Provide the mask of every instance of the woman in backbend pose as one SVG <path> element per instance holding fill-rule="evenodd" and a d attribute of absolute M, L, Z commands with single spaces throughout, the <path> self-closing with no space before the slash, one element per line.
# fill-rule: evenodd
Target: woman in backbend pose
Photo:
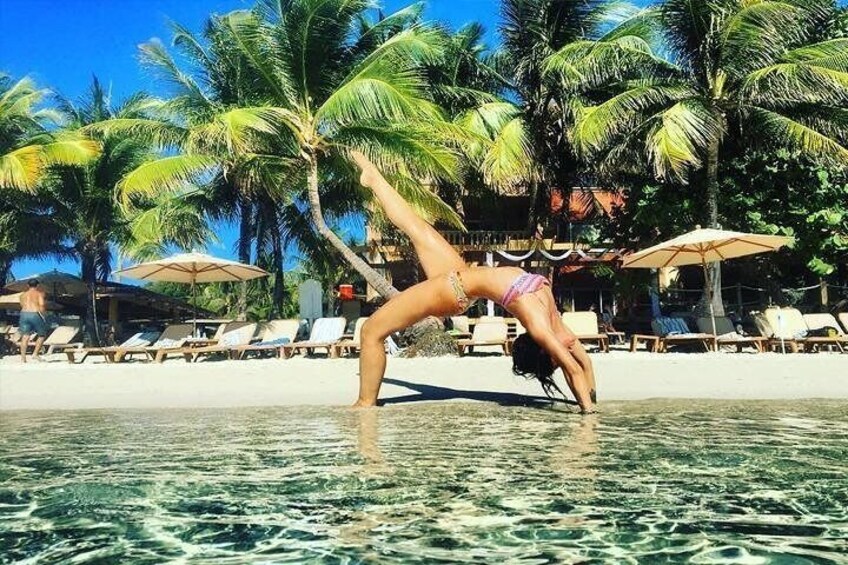
<path fill-rule="evenodd" d="M 362 170 L 360 182 L 373 191 L 390 221 L 410 238 L 428 280 L 408 289 L 393 298 L 368 319 L 361 331 L 360 384 L 359 398 L 354 406 L 367 407 L 376 405 L 386 366 L 384 341 L 390 334 L 408 327 L 429 316 L 446 317 L 463 313 L 476 298 L 495 300 L 520 321 L 528 332 L 516 340 L 513 353 L 514 373 L 536 378 L 550 397 L 554 391 L 562 392 L 551 376 L 557 366 L 562 369 L 568 386 L 584 412 L 594 411 L 595 385 L 592 363 L 581 344 L 561 320 L 547 279 L 515 267 L 470 267 L 433 227 L 420 218 L 364 155 L 354 151 L 353 158 Z"/>

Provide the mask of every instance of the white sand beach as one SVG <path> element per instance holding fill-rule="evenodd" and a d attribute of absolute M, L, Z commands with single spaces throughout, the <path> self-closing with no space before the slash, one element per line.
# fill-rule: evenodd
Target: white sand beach
<path fill-rule="evenodd" d="M 0 361 L 0 410 L 37 409 L 183 408 L 301 405 L 347 405 L 356 398 L 358 361 L 354 359 L 317 359 L 212 361 L 189 364 L 177 359 L 160 365 L 138 362 L 111 365 L 95 362 L 72 366 L 64 362 L 20 364 L 18 358 L 8 357 Z M 848 399 L 848 355 L 831 354 L 795 355 L 761 354 L 661 354 L 615 352 L 593 355 L 597 373 L 599 402 L 658 398 L 741 399 Z M 542 394 L 538 384 L 513 375 L 509 357 L 467 357 L 428 359 L 390 359 L 381 397 L 388 404 L 423 401 L 487 401 L 505 403 L 531 402 Z"/>

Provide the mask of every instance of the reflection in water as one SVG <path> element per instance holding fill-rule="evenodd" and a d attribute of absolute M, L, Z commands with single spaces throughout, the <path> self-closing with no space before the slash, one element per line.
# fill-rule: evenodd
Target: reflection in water
<path fill-rule="evenodd" d="M 559 410 L 477 404 L 398 405 L 376 410 L 301 408 L 177 411 L 4 413 L 0 445 L 0 561 L 158 563 L 173 560 L 209 563 L 276 562 L 548 562 L 845 563 L 845 539 L 848 534 L 848 427 L 845 403 L 736 403 L 654 402 L 605 405 L 602 414 L 582 417 Z"/>

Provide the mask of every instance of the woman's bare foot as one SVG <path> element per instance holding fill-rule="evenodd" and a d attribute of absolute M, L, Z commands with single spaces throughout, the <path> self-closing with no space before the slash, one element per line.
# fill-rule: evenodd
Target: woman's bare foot
<path fill-rule="evenodd" d="M 359 408 L 369 408 L 378 406 L 376 402 L 372 402 L 364 401 L 360 399 L 355 402 L 352 406 L 352 407 Z"/>
<path fill-rule="evenodd" d="M 371 187 L 381 176 L 375 165 L 362 153 L 356 150 L 352 150 L 351 155 L 354 161 L 361 169 L 360 182 L 364 187 Z"/>

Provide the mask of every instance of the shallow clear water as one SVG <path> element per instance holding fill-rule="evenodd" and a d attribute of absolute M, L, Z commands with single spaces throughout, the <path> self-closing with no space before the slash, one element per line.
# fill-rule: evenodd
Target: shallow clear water
<path fill-rule="evenodd" d="M 170 560 L 194 563 L 292 562 L 353 563 L 468 562 L 811 563 L 848 563 L 848 403 L 656 402 L 605 404 L 603 414 L 583 418 L 560 410 L 476 404 L 404 405 L 369 411 L 322 408 L 295 408 L 177 411 L 101 411 L 0 414 L 0 562 L 157 563 Z"/>

